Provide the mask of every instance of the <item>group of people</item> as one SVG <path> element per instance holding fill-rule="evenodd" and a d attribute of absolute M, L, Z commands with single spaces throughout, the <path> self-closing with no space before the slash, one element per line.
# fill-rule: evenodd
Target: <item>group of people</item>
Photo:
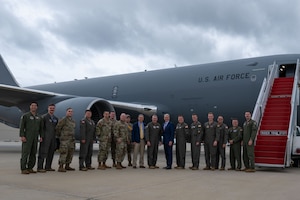
<path fill-rule="evenodd" d="M 232 119 L 232 126 L 229 128 L 223 121 L 223 116 L 218 116 L 217 121 L 214 121 L 214 113 L 208 112 L 208 121 L 202 125 L 198 120 L 197 114 L 192 114 L 192 124 L 189 126 L 184 120 L 184 116 L 179 115 L 177 126 L 170 121 L 170 114 L 164 114 L 164 124 L 159 124 L 157 115 L 153 115 L 149 124 L 144 123 L 144 114 L 139 114 L 136 122 L 132 125 L 130 115 L 121 112 L 120 121 L 116 120 L 115 112 L 111 111 L 103 111 L 103 118 L 96 123 L 92 120 L 92 114 L 91 110 L 86 110 L 84 117 L 80 122 L 80 137 L 79 170 L 84 171 L 96 169 L 92 165 L 92 161 L 93 145 L 96 140 L 99 142 L 98 165 L 97 169 L 102 170 L 114 167 L 117 169 L 127 168 L 122 164 L 127 153 L 128 159 L 128 166 L 135 168 L 145 168 L 144 159 L 145 146 L 147 146 L 147 164 L 150 169 L 154 169 L 158 168 L 157 163 L 158 147 L 163 143 L 166 161 L 165 169 L 172 169 L 173 159 L 173 152 L 174 138 L 176 138 L 176 169 L 185 169 L 186 143 L 191 143 L 191 152 L 192 166 L 188 167 L 192 170 L 198 170 L 200 157 L 201 143 L 204 143 L 205 158 L 206 166 L 202 170 L 225 170 L 226 159 L 225 150 L 228 142 L 230 145 L 230 163 L 231 167 L 227 170 L 233 170 L 251 172 L 255 172 L 254 157 L 254 142 L 257 132 L 257 125 L 255 121 L 251 119 L 251 112 L 245 112 L 245 121 L 242 127 L 238 126 L 239 123 L 237 119 Z M 58 172 L 74 171 L 75 169 L 70 166 L 75 148 L 75 122 L 72 117 L 73 113 L 72 107 L 66 110 L 66 116 L 59 120 L 54 114 L 55 110 L 55 105 L 51 103 L 48 107 L 48 113 L 42 116 L 37 115 L 37 110 L 38 106 L 37 102 L 30 103 L 30 111 L 21 117 L 20 126 L 20 135 L 22 143 L 21 170 L 21 174 L 27 174 L 39 172 L 56 171 L 52 167 L 53 156 L 56 149 L 57 137 L 59 141 L 59 165 Z M 38 142 L 40 142 L 38 155 L 37 172 L 33 169 L 35 165 Z M 111 153 L 113 166 L 108 166 L 106 163 L 109 153 Z M 242 170 L 241 155 L 241 147 L 243 147 L 243 159 L 245 168 Z M 139 166 L 136 164 L 139 156 Z M 219 161 L 221 157 L 221 163 L 219 168 Z"/>

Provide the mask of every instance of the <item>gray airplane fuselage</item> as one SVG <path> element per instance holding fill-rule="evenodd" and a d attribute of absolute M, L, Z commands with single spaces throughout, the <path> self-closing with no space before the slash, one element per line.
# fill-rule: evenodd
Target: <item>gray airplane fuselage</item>
<path fill-rule="evenodd" d="M 165 113 L 170 113 L 175 122 L 178 114 L 183 114 L 187 121 L 190 121 L 191 113 L 197 113 L 203 123 L 207 118 L 207 113 L 212 112 L 216 115 L 224 115 L 227 120 L 231 117 L 237 117 L 241 119 L 244 115 L 244 111 L 252 111 L 254 107 L 263 79 L 267 74 L 269 65 L 272 65 L 274 61 L 279 64 L 296 63 L 296 57 L 287 58 L 285 57 L 261 57 L 263 58 L 244 59 L 240 60 L 198 65 L 151 71 L 129 74 L 97 78 L 36 86 L 31 88 L 35 89 L 79 96 L 90 96 L 103 98 L 108 100 L 155 105 L 158 109 L 157 113 L 160 117 Z"/>

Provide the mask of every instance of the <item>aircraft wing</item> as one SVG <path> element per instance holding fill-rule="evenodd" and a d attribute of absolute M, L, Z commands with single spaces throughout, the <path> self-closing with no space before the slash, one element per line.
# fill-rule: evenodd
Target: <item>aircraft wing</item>
<path fill-rule="evenodd" d="M 7 106 L 14 106 L 19 105 L 25 102 L 28 102 L 28 100 L 35 101 L 37 101 L 42 99 L 52 97 L 60 95 L 59 94 L 48 92 L 30 89 L 13 86 L 8 85 L 0 84 L 0 95 L 1 93 L 0 100 L 0 105 Z"/>
<path fill-rule="evenodd" d="M 157 106 L 151 105 L 142 104 L 138 103 L 131 103 L 115 101 L 108 101 L 109 103 L 113 105 L 116 110 L 120 110 L 130 112 L 135 112 L 140 113 L 145 115 L 150 116 L 157 113 Z"/>
<path fill-rule="evenodd" d="M 17 87 L 19 86 L 12 86 L 8 85 L 0 84 L 0 94 L 4 94 L 0 96 L 0 105 L 11 107 L 9 106 L 19 106 L 25 103 L 27 103 L 31 101 L 39 101 L 43 99 L 61 96 L 61 97 L 65 98 L 65 97 L 69 98 L 71 96 L 67 95 L 61 94 L 32 89 Z M 145 115 L 150 116 L 156 113 L 157 111 L 157 107 L 152 105 L 148 105 L 137 103 L 131 103 L 115 101 L 106 101 L 108 102 L 117 110 L 125 111 L 130 112 L 134 112 L 141 113 Z M 77 97 L 76 99 L 80 98 L 84 98 L 82 97 Z"/>

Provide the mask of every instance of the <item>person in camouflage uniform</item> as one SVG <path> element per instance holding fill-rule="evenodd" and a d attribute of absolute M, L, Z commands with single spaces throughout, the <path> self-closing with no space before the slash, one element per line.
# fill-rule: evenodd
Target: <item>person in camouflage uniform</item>
<path fill-rule="evenodd" d="M 37 102 L 32 102 L 30 105 L 30 112 L 26 113 L 21 117 L 20 126 L 20 136 L 22 143 L 22 153 L 20 162 L 21 166 L 21 173 L 24 174 L 35 173 L 37 172 L 32 169 L 35 165 L 36 161 L 37 145 L 38 141 L 38 136 L 40 136 L 40 142 L 44 142 L 43 141 L 44 134 L 42 128 L 43 127 L 42 122 L 42 117 L 37 114 L 37 110 L 38 106 Z"/>
<path fill-rule="evenodd" d="M 111 167 L 106 165 L 106 161 L 108 157 L 109 150 L 111 146 L 111 140 L 112 126 L 112 122 L 109 118 L 109 111 L 104 111 L 103 114 L 103 118 L 98 121 L 96 128 L 96 134 L 98 138 L 99 142 L 99 146 L 98 161 L 99 164 L 97 169 L 104 170 L 107 168 L 111 168 Z"/>
<path fill-rule="evenodd" d="M 127 150 L 128 166 L 132 166 L 132 155 L 131 155 L 132 153 L 133 145 L 131 144 L 132 140 L 132 133 L 131 135 L 133 127 L 133 126 L 131 122 L 130 123 L 131 119 L 131 118 L 129 114 L 127 114 L 126 121 L 126 122 L 128 125 L 128 130 L 129 132 L 128 137 Z"/>
<path fill-rule="evenodd" d="M 118 169 L 127 168 L 121 165 L 122 161 L 123 161 L 127 151 L 128 134 L 129 134 L 128 130 L 128 126 L 126 122 L 126 114 L 124 113 L 123 112 L 120 116 L 120 121 L 117 121 L 114 126 L 114 137 L 116 144 L 116 158 L 117 164 L 116 169 Z"/>
<path fill-rule="evenodd" d="M 116 162 L 115 164 L 116 158 L 115 159 L 116 153 L 116 145 L 114 137 L 113 128 L 115 124 L 117 121 L 115 116 L 115 112 L 113 111 L 111 111 L 110 114 L 110 119 L 112 123 L 111 124 L 112 126 L 111 131 L 112 129 L 111 136 L 111 157 L 113 161 L 113 167 L 116 167 Z"/>
<path fill-rule="evenodd" d="M 61 172 L 66 172 L 66 170 L 74 171 L 75 169 L 70 167 L 70 164 L 72 161 L 73 156 L 75 148 L 75 122 L 72 118 L 73 112 L 72 108 L 68 108 L 66 111 L 66 116 L 59 121 L 56 127 L 56 134 L 59 138 L 60 142 L 60 146 L 59 150 L 60 154 L 59 161 L 59 167 L 58 171 Z M 64 167 L 65 164 L 65 169 Z"/>

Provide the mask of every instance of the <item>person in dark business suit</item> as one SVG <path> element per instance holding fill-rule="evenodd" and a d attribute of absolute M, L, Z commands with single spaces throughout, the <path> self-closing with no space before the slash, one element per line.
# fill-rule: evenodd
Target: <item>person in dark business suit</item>
<path fill-rule="evenodd" d="M 165 154 L 167 166 L 163 168 L 166 169 L 172 169 L 172 149 L 174 141 L 175 126 L 174 125 L 171 121 L 170 123 L 170 116 L 169 114 L 165 114 L 164 117 L 164 121 L 165 121 L 163 125 L 163 141 Z"/>

